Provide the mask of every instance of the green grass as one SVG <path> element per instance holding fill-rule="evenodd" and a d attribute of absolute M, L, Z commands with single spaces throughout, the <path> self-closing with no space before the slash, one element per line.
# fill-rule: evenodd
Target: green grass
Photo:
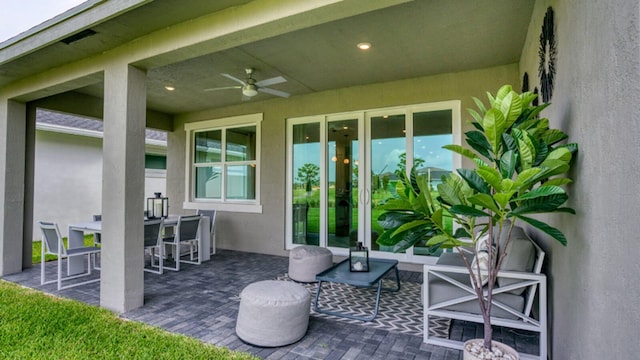
<path fill-rule="evenodd" d="M 188 337 L 169 333 L 163 330 L 139 323 L 120 319 L 110 311 L 71 300 L 57 298 L 1 280 L 0 281 L 0 359 L 239 359 L 257 359 L 250 355 L 212 346 Z"/>
<path fill-rule="evenodd" d="M 34 240 L 32 243 L 32 263 L 35 264 L 40 263 L 41 259 L 41 240 Z M 93 234 L 84 236 L 84 246 L 94 246 L 94 239 Z M 57 256 L 49 254 L 46 254 L 45 261 L 57 260 Z M 68 240 L 65 236 L 63 240 L 64 246 L 68 246 Z"/>

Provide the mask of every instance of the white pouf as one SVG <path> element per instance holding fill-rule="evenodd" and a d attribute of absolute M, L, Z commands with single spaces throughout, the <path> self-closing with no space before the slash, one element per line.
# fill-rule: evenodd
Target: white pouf
<path fill-rule="evenodd" d="M 310 292 L 302 286 L 291 282 L 271 280 L 267 280 L 251 284 L 244 288 L 240 295 L 240 302 L 236 328 L 236 333 L 240 339 L 251 344 L 263 347 L 275 347 L 287 345 L 298 341 L 305 335 L 308 326 L 310 309 Z"/>
<path fill-rule="evenodd" d="M 330 250 L 318 246 L 308 245 L 294 247 L 289 254 L 289 267 L 288 274 L 291 279 L 300 282 L 312 282 L 316 281 L 316 275 L 332 266 L 333 255 Z"/>

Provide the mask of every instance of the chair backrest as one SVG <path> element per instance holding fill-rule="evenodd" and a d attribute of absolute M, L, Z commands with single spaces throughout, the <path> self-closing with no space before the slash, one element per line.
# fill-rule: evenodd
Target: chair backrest
<path fill-rule="evenodd" d="M 213 233 L 214 229 L 215 219 L 216 215 L 216 211 L 214 210 L 198 210 L 197 213 L 198 215 L 207 216 L 209 217 L 210 221 L 210 233 Z"/>
<path fill-rule="evenodd" d="M 200 222 L 202 215 L 192 215 L 188 216 L 180 216 L 178 222 L 176 231 L 178 236 L 178 241 L 182 241 L 193 240 L 197 239 L 197 234 Z"/>
<path fill-rule="evenodd" d="M 98 244 L 101 243 L 101 234 L 99 233 L 94 233 L 94 243 Z M 97 215 L 93 215 L 93 221 L 101 221 L 102 219 L 102 218 L 101 214 L 95 214 Z"/>
<path fill-rule="evenodd" d="M 144 247 L 150 247 L 157 246 L 161 244 L 162 238 L 161 234 L 163 225 L 163 219 L 155 219 L 153 220 L 148 220 L 144 221 Z"/>
<path fill-rule="evenodd" d="M 62 237 L 61 237 L 57 223 L 51 222 L 39 221 L 38 223 L 42 233 L 43 238 L 42 240 L 45 246 L 47 253 L 49 253 L 58 255 L 59 242 L 61 241 Z M 63 242 L 60 246 L 62 250 L 62 255 L 66 255 L 66 249 Z"/>

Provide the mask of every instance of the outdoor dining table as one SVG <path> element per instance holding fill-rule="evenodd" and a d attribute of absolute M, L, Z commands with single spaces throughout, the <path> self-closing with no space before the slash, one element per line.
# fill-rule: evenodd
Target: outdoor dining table
<path fill-rule="evenodd" d="M 102 225 L 101 221 L 84 222 L 69 224 L 68 231 L 68 236 L 69 248 L 80 247 L 84 245 L 84 237 L 85 233 L 102 233 Z M 203 216 L 200 222 L 198 233 L 198 256 L 201 262 L 210 261 L 209 221 L 209 217 Z M 85 261 L 83 256 L 70 256 L 68 259 L 68 266 L 67 271 L 69 275 L 79 274 L 85 271 L 84 267 Z M 170 215 L 162 221 L 164 228 L 176 228 L 179 219 L 179 215 Z"/>

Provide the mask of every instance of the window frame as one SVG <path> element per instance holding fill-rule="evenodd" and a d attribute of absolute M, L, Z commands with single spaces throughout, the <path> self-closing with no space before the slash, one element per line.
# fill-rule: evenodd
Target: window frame
<path fill-rule="evenodd" d="M 202 209 L 252 213 L 262 213 L 262 208 L 260 192 L 260 175 L 261 125 L 263 118 L 263 113 L 253 114 L 209 120 L 184 124 L 186 134 L 185 157 L 185 201 L 183 205 L 184 209 Z M 195 162 L 195 133 L 220 130 L 222 134 L 221 148 L 222 152 L 219 164 L 222 168 L 221 181 L 221 199 L 195 198 L 196 169 L 204 165 Z M 226 130 L 248 126 L 255 126 L 256 133 L 255 150 L 255 160 L 235 161 L 226 162 Z M 227 189 L 226 184 L 227 170 L 229 166 L 250 165 L 255 163 L 255 199 L 227 199 Z"/>

